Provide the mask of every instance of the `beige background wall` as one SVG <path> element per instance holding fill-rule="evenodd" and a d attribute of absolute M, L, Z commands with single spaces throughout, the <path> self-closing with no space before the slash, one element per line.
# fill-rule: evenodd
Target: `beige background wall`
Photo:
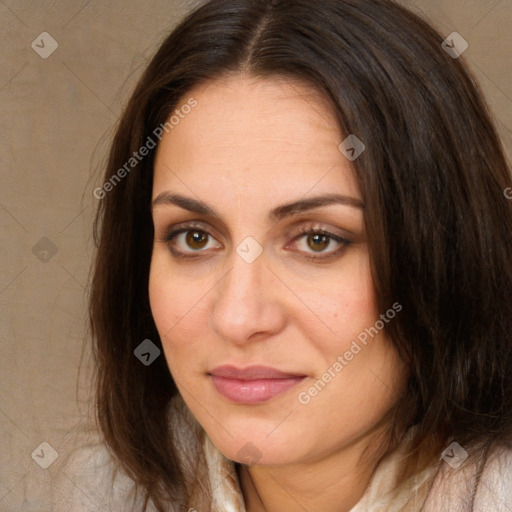
<path fill-rule="evenodd" d="M 98 171 L 103 163 L 112 129 L 132 87 L 159 42 L 183 14 L 198 1 L 162 0 L 139 1 L 61 0 L 0 0 L 1 57 L 0 68 L 0 99 L 2 114 L 0 133 L 1 184 L 0 193 L 0 301 L 2 313 L 0 319 L 0 511 L 50 511 L 49 486 L 56 464 L 44 469 L 38 463 L 50 462 L 51 449 L 40 443 L 47 442 L 59 456 L 64 455 L 63 439 L 71 432 L 88 409 L 89 361 L 85 351 L 80 376 L 78 371 L 86 325 L 86 300 L 89 264 L 92 253 L 91 223 L 97 203 L 91 192 L 100 182 Z M 445 36 L 456 30 L 470 43 L 465 55 L 490 103 L 509 156 L 512 156 L 512 0 L 404 0 L 404 4 L 430 19 Z M 59 47 L 45 60 L 30 46 L 34 40 L 40 53 L 49 52 L 52 41 L 41 32 L 48 32 Z"/>

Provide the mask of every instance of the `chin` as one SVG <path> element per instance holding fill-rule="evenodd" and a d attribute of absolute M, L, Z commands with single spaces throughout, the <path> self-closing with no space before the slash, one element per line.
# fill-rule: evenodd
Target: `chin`
<path fill-rule="evenodd" d="M 246 465 L 270 466 L 287 464 L 292 462 L 287 447 L 280 447 L 276 449 L 272 446 L 266 445 L 262 447 L 261 443 L 254 439 L 252 440 L 240 441 L 232 444 L 222 451 L 218 446 L 217 448 L 224 456 L 233 461 L 239 463 Z"/>
<path fill-rule="evenodd" d="M 256 428 L 251 428 L 247 425 L 243 430 L 230 428 L 224 424 L 227 431 L 219 432 L 216 428 L 215 432 L 211 432 L 207 431 L 208 436 L 217 449 L 227 458 L 239 463 L 249 465 L 274 465 L 283 464 L 291 462 L 292 442 L 287 432 L 283 431 L 281 435 L 271 439 L 274 435 L 268 436 L 269 429 L 260 429 L 259 433 Z M 232 432 L 236 432 L 236 435 L 230 436 L 228 432 Z M 283 440 L 282 434 L 286 435 Z"/>

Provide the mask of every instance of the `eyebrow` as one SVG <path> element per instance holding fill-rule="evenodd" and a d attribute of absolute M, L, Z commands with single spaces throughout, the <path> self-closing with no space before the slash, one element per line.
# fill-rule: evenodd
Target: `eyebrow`
<path fill-rule="evenodd" d="M 338 204 L 360 209 L 364 209 L 364 205 L 362 201 L 352 197 L 336 194 L 325 194 L 285 204 L 277 207 L 271 210 L 268 215 L 269 222 L 278 222 L 287 217 L 296 215 L 320 207 Z M 202 201 L 181 195 L 168 192 L 161 192 L 152 202 L 152 209 L 159 205 L 175 205 L 191 212 L 215 218 L 221 220 L 221 216 L 212 208 Z"/>

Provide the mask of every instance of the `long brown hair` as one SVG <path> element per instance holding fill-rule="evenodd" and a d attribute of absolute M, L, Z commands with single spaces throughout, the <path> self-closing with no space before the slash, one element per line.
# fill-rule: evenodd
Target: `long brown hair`
<path fill-rule="evenodd" d="M 286 77 L 307 82 L 332 101 L 342 134 L 356 134 L 368 148 L 353 164 L 363 196 L 373 278 L 381 312 L 398 300 L 404 310 L 386 326 L 388 334 L 411 371 L 408 389 L 397 406 L 393 426 L 417 426 L 416 446 L 435 436 L 441 444 L 453 439 L 466 448 L 486 449 L 491 441 L 508 442 L 512 434 L 512 203 L 503 193 L 512 183 L 505 155 L 487 106 L 462 57 L 454 60 L 442 47 L 443 37 L 419 17 L 389 0 L 213 0 L 196 9 L 165 39 L 141 78 L 119 122 L 103 180 L 112 186 L 103 188 L 95 223 L 96 252 L 90 302 L 90 315 L 97 372 L 96 395 L 97 419 L 107 444 L 126 472 L 161 511 L 164 500 L 178 491 L 184 480 L 164 413 L 172 397 L 178 392 L 163 356 L 147 367 L 134 356 L 134 349 L 146 338 L 163 350 L 149 307 L 148 280 L 154 233 L 150 207 L 155 149 L 131 168 L 127 163 L 196 86 L 228 73 L 245 72 L 257 77 Z"/>

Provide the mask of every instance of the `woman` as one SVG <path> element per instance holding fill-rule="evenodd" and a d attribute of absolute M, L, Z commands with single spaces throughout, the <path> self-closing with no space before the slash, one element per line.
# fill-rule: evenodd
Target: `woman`
<path fill-rule="evenodd" d="M 214 0 L 197 9 L 164 41 L 143 75 L 118 125 L 103 185 L 97 189 L 99 234 L 90 305 L 97 369 L 97 418 L 105 444 L 77 454 L 64 471 L 75 493 L 56 487 L 77 510 L 299 511 L 508 511 L 512 505 L 512 320 L 510 294 L 512 287 L 512 204 L 503 194 L 512 184 L 503 149 L 478 88 L 457 54 L 448 51 L 442 37 L 418 17 L 389 0 Z"/>

